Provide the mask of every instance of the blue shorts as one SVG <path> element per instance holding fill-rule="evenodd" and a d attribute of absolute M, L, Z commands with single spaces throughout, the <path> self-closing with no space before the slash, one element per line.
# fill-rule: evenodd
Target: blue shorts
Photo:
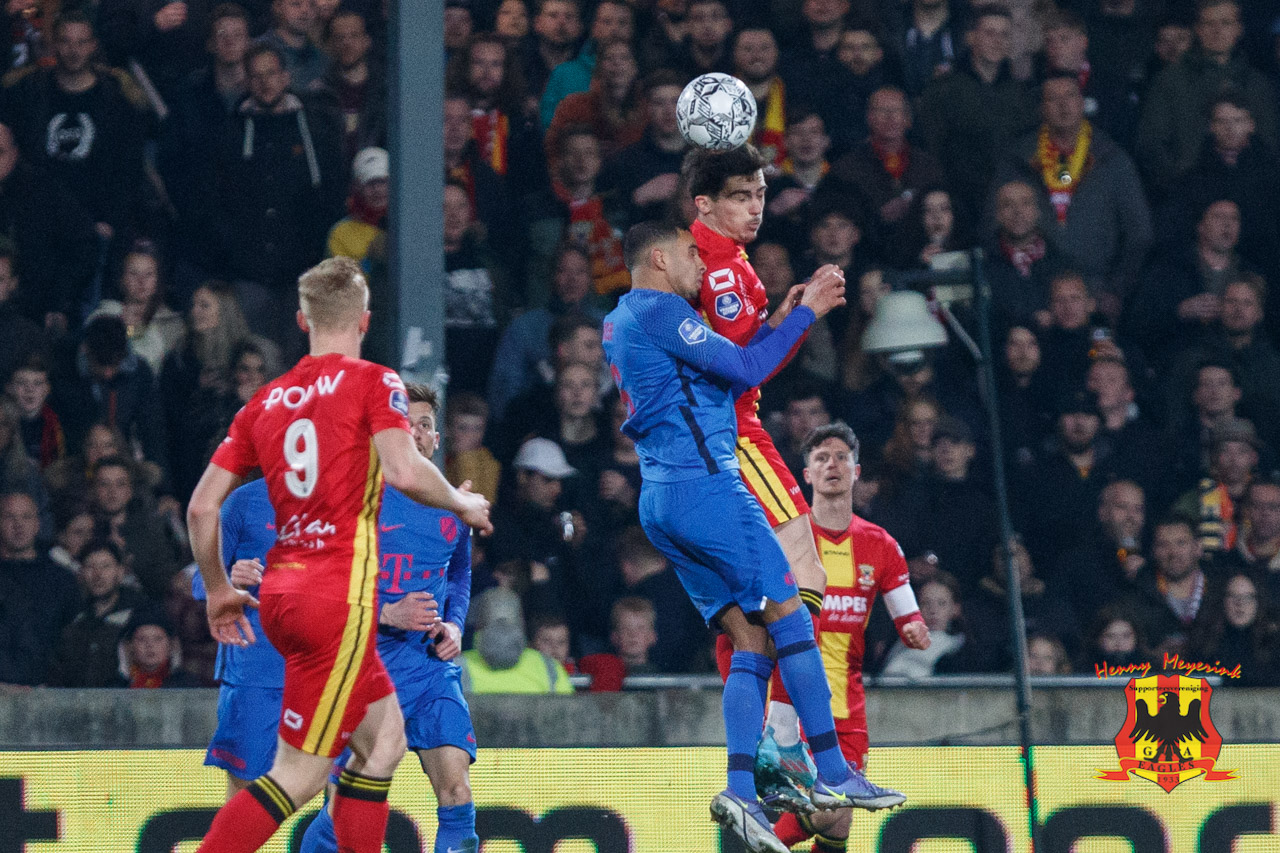
<path fill-rule="evenodd" d="M 276 753 L 282 705 L 283 689 L 277 688 L 223 684 L 220 689 L 217 712 L 218 724 L 206 754 L 204 765 L 224 768 L 231 775 L 246 781 L 252 781 L 270 770 Z"/>
<path fill-rule="evenodd" d="M 469 713 L 469 708 L 462 691 L 460 666 L 440 666 L 426 678 L 408 676 L 391 669 L 393 683 L 397 683 L 397 695 L 405 720 L 406 739 L 410 750 L 428 750 L 451 745 L 467 753 L 471 763 L 475 763 L 477 742 Z M 334 762 L 329 780 L 335 783 L 351 752 L 349 747 Z"/>
<path fill-rule="evenodd" d="M 684 588 L 708 625 L 729 606 L 738 605 L 746 615 L 762 611 L 766 599 L 782 603 L 798 594 L 788 561 L 760 506 L 744 485 L 737 470 L 729 470 L 705 477 L 672 483 L 643 482 L 639 505 L 640 522 L 649 540 L 671 561 Z"/>

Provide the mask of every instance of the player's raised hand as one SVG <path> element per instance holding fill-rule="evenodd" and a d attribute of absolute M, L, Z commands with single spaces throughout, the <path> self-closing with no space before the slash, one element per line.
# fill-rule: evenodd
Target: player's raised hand
<path fill-rule="evenodd" d="M 230 574 L 230 579 L 232 586 L 238 589 L 244 589 L 260 584 L 262 580 L 263 565 L 256 559 L 251 560 L 238 560 L 233 564 Z"/>
<path fill-rule="evenodd" d="M 926 624 L 921 621 L 912 621 L 903 626 L 901 633 L 904 644 L 910 648 L 923 650 L 929 648 L 931 641 L 930 633 Z"/>
<path fill-rule="evenodd" d="M 459 506 L 456 513 L 463 521 L 480 535 L 486 536 L 494 532 L 489 516 L 490 502 L 482 495 L 471 491 L 471 481 L 467 480 L 457 489 L 460 495 Z"/>
<path fill-rule="evenodd" d="M 429 630 L 428 635 L 434 640 L 437 657 L 443 661 L 453 660 L 461 654 L 461 628 L 454 622 L 441 620 Z"/>
<path fill-rule="evenodd" d="M 217 642 L 230 645 L 245 646 L 256 641 L 256 635 L 245 614 L 245 606 L 258 607 L 258 600 L 248 593 L 228 585 L 223 585 L 207 591 L 206 610 L 211 634 Z"/>
<path fill-rule="evenodd" d="M 408 592 L 400 600 L 384 605 L 381 611 L 379 623 L 410 631 L 429 631 L 439 622 L 438 604 L 431 594 L 423 591 Z"/>
<path fill-rule="evenodd" d="M 845 304 L 845 278 L 840 268 L 832 264 L 828 264 L 819 268 L 807 283 L 800 303 L 812 309 L 817 316 L 821 317 L 835 308 Z"/>
<path fill-rule="evenodd" d="M 777 328 L 795 306 L 801 303 L 805 288 L 805 284 L 799 284 L 791 287 L 780 304 L 770 315 L 767 322 L 773 328 Z"/>

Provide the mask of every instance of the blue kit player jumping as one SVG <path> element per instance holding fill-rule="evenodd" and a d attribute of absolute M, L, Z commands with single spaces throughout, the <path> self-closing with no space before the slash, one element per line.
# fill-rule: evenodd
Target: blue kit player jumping
<path fill-rule="evenodd" d="M 282 703 L 285 660 L 266 638 L 256 608 L 247 608 L 246 613 L 258 640 L 247 645 L 219 644 L 216 671 L 220 684 L 217 727 L 206 753 L 205 765 L 224 768 L 228 776 L 228 798 L 271 769 L 275 755 Z M 241 486 L 230 494 L 221 507 L 222 554 L 233 585 L 256 596 L 266 556 L 276 539 L 275 513 L 268 497 L 266 481 L 261 478 Z M 205 588 L 199 572 L 193 577 L 193 595 L 198 601 L 205 598 Z"/>
<path fill-rule="evenodd" d="M 766 323 L 744 348 L 710 330 L 689 303 L 698 297 L 704 268 L 691 232 L 675 225 L 643 223 L 630 228 L 623 250 L 633 287 L 605 319 L 603 335 L 606 358 L 629 414 L 621 430 L 635 441 L 642 474 L 639 514 L 646 535 L 671 561 L 685 589 L 706 620 L 729 634 L 735 650 L 722 698 L 728 750 L 728 787 L 710 803 L 713 818 L 739 835 L 752 853 L 788 853 L 773 832 L 759 803 L 753 774 L 757 740 L 763 727 L 766 689 L 774 664 L 766 652 L 772 638 L 782 676 L 808 738 L 819 773 L 809 798 L 820 809 L 851 807 L 880 793 L 846 762 L 840 750 L 830 706 L 830 691 L 807 611 L 802 604 L 787 559 L 757 501 L 742 483 L 736 452 L 735 397 L 769 377 L 815 319 L 845 302 L 843 276 L 827 276 L 792 291 L 778 310 L 786 316 L 774 329 Z"/>
<path fill-rule="evenodd" d="M 392 679 L 404 716 L 408 747 L 416 752 L 436 796 L 438 824 L 434 853 L 476 853 L 478 845 L 468 767 L 476 758 L 476 740 L 461 685 L 461 669 L 454 661 L 461 653 L 461 639 L 470 600 L 471 568 L 470 529 L 452 513 L 423 506 L 388 486 L 385 491 L 379 519 L 380 548 L 378 653 Z M 427 385 L 407 383 L 409 418 L 417 449 L 430 459 L 439 438 L 435 428 L 437 394 Z M 328 807 L 320 812 L 303 837 L 302 853 L 336 853 L 338 848 Z M 335 763 L 335 770 L 345 764 L 349 749 Z"/>

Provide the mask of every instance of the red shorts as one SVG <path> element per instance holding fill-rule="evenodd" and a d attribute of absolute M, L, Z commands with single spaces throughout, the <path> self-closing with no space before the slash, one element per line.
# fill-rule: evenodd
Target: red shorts
<path fill-rule="evenodd" d="M 866 754 L 869 748 L 869 740 L 864 716 L 860 723 L 852 719 L 836 721 L 836 731 L 842 753 L 847 760 L 857 766 L 861 770 L 865 769 Z"/>
<path fill-rule="evenodd" d="M 370 704 L 394 692 L 394 688 L 376 650 L 376 609 L 292 593 L 261 595 L 260 617 L 267 636 L 285 659 L 285 681 L 279 734 L 285 742 L 306 753 L 336 758 L 343 751 Z"/>
<path fill-rule="evenodd" d="M 750 426 L 744 429 L 740 428 L 736 451 L 744 483 L 760 504 L 771 527 L 775 528 L 788 521 L 810 513 L 810 508 L 792 474 L 780 457 L 769 434 L 761 427 Z"/>

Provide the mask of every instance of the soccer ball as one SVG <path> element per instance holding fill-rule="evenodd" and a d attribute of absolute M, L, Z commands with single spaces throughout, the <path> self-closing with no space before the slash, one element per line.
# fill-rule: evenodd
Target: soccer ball
<path fill-rule="evenodd" d="M 719 72 L 703 74 L 689 82 L 680 95 L 676 106 L 679 131 L 685 140 L 696 147 L 718 150 L 734 149 L 748 141 L 755 126 L 757 115 L 756 101 L 746 84 L 732 76 Z"/>

